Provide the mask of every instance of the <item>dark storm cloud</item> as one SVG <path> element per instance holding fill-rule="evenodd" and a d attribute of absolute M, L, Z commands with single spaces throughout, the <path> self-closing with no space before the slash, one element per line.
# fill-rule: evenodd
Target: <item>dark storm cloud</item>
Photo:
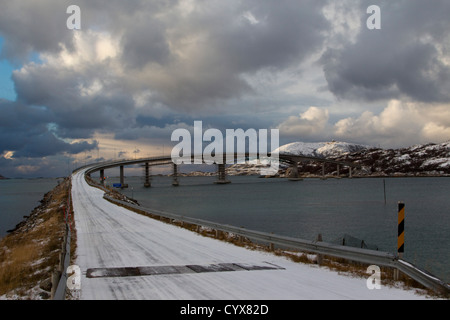
<path fill-rule="evenodd" d="M 321 60 L 330 91 L 340 98 L 371 100 L 399 98 L 406 96 L 420 102 L 450 102 L 450 67 L 444 63 L 443 59 L 450 57 L 450 46 L 448 32 L 450 28 L 450 2 L 443 0 L 426 1 L 414 0 L 399 0 L 397 1 L 377 1 L 381 9 L 381 30 L 370 30 L 366 28 L 366 20 L 370 15 L 361 14 L 361 31 L 354 43 L 345 43 L 339 48 L 328 48 Z M 365 14 L 365 9 L 374 1 L 361 1 L 361 12 Z"/>
<path fill-rule="evenodd" d="M 77 5 L 81 8 L 82 20 L 82 28 L 105 28 L 115 32 L 121 32 L 124 22 L 132 24 L 132 19 L 128 19 L 136 12 L 141 12 L 146 8 L 156 11 L 174 1 L 154 0 L 150 1 L 142 0 L 130 0 L 126 1 L 120 0 L 79 0 L 75 1 L 69 0 L 20 0 L 14 1 L 0 0 L 0 35 L 6 39 L 0 58 L 4 58 L 20 63 L 26 62 L 32 52 L 41 52 L 55 53 L 59 52 L 63 46 L 73 50 L 73 31 L 66 29 L 66 22 L 71 13 L 66 13 L 67 8 L 71 5 Z"/>
<path fill-rule="evenodd" d="M 106 31 L 120 38 L 121 60 L 129 75 L 135 74 L 136 82 L 127 89 L 137 91 L 147 88 L 153 89 L 155 100 L 179 111 L 187 111 L 204 108 L 215 108 L 217 103 L 255 93 L 255 89 L 241 75 L 251 75 L 263 69 L 282 70 L 297 65 L 310 55 L 323 47 L 325 38 L 330 32 L 330 25 L 323 15 L 322 8 L 330 2 L 304 1 L 194 1 L 192 8 L 180 9 L 178 1 L 76 1 L 82 11 L 82 30 L 92 29 Z M 450 81 L 449 67 L 438 58 L 443 54 L 448 54 L 448 39 L 450 3 L 444 0 L 424 1 L 416 0 L 376 1 L 363 0 L 342 2 L 350 10 L 357 6 L 360 13 L 361 29 L 355 43 L 345 41 L 337 48 L 327 48 L 321 60 L 330 91 L 339 97 L 370 100 L 394 98 L 402 94 L 421 101 L 448 101 L 450 97 L 446 89 Z M 34 51 L 57 53 L 63 45 L 73 50 L 73 33 L 64 27 L 68 16 L 65 11 L 70 1 L 3 1 L 0 16 L 0 32 L 6 39 L 2 55 L 12 60 Z M 41 87 L 41 80 L 34 74 L 29 83 L 15 81 L 20 98 L 46 102 L 53 98 L 48 96 L 48 87 Z M 382 31 L 370 31 L 365 28 L 367 6 L 378 3 L 382 10 Z M 72 79 L 56 70 L 54 81 L 73 88 L 89 74 L 77 74 L 78 78 Z M 162 74 L 146 77 L 138 73 L 154 63 L 160 69 L 147 71 Z M 65 94 L 70 97 L 71 91 L 66 90 Z M 444 39 L 441 48 L 436 47 Z M 45 79 L 44 83 L 53 79 Z"/>
<path fill-rule="evenodd" d="M 62 152 L 70 154 L 76 154 L 83 151 L 96 149 L 99 144 L 95 141 L 91 143 L 86 142 L 72 143 L 67 142 L 56 136 L 53 132 L 50 124 L 53 118 L 52 114 L 47 108 L 28 106 L 20 103 L 0 100 L 0 154 L 9 151 L 14 151 L 14 158 L 31 158 L 52 156 Z"/>
<path fill-rule="evenodd" d="M 123 59 L 126 66 L 132 69 L 140 68 L 144 67 L 147 63 L 155 63 L 163 65 L 169 62 L 170 52 L 169 45 L 164 33 L 166 27 L 159 22 L 145 14 L 141 14 L 135 19 L 133 19 L 134 23 L 126 30 L 122 38 L 123 54 Z"/>
<path fill-rule="evenodd" d="M 0 35 L 6 39 L 0 57 L 5 58 L 15 63 L 25 62 L 33 52 L 59 52 L 60 48 L 60 43 L 64 43 L 67 47 L 71 47 L 72 41 L 72 36 L 66 29 L 60 27 L 65 25 L 67 17 L 65 14 L 68 1 L 41 0 L 40 1 L 26 0 L 12 1 L 0 0 Z"/>
<path fill-rule="evenodd" d="M 254 72 L 266 67 L 283 69 L 301 61 L 309 54 L 313 52 L 322 44 L 324 31 L 330 26 L 321 13 L 321 6 L 315 1 L 285 1 L 277 2 L 245 1 L 240 12 L 236 12 L 236 16 L 241 15 L 241 22 L 238 26 L 222 21 L 218 24 L 214 24 L 215 28 L 212 33 L 212 38 L 220 53 L 220 59 L 233 68 L 235 72 Z M 254 25 L 249 18 L 246 22 L 242 16 L 243 12 L 252 15 L 255 20 Z"/>
<path fill-rule="evenodd" d="M 26 72 L 17 72 L 13 75 L 19 102 L 30 105 L 44 105 L 52 113 L 52 120 L 55 124 L 58 135 L 64 138 L 89 138 L 96 130 L 110 130 L 129 126 L 134 120 L 134 102 L 129 94 L 125 92 L 113 79 L 104 78 L 98 76 L 107 73 L 107 66 L 100 64 L 90 66 L 80 71 L 45 64 L 27 67 Z M 83 94 L 83 90 L 89 90 L 90 87 L 96 85 L 103 90 L 89 94 Z"/>
<path fill-rule="evenodd" d="M 324 38 L 323 33 L 329 25 L 321 13 L 321 7 L 314 1 L 283 1 L 279 2 L 263 1 L 248 1 L 229 4 L 222 1 L 204 1 L 198 10 L 175 22 L 176 28 L 170 35 L 172 41 L 181 46 L 191 40 L 192 46 L 185 46 L 190 54 L 189 59 L 178 68 L 173 69 L 168 75 L 171 81 L 155 83 L 164 102 L 178 109 L 200 109 L 203 105 L 214 109 L 216 101 L 222 101 L 256 93 L 254 89 L 242 76 L 251 75 L 263 69 L 278 71 L 297 64 L 320 47 Z M 178 67 L 180 60 L 175 59 L 171 64 Z"/>
<path fill-rule="evenodd" d="M 49 132 L 45 132 L 39 135 L 33 136 L 28 136 L 26 142 L 23 147 L 15 152 L 14 155 L 15 158 L 26 157 L 30 158 L 41 157 L 45 157 L 55 155 L 60 153 L 65 152 L 69 154 L 77 154 L 84 151 L 89 151 L 94 150 L 98 147 L 98 143 L 95 141 L 92 143 L 85 142 L 73 143 L 68 143 L 56 137 L 53 133 Z"/>
<path fill-rule="evenodd" d="M 14 73 L 13 78 L 19 101 L 25 104 L 44 105 L 52 112 L 57 135 L 66 138 L 87 138 L 97 131 L 119 132 L 117 136 L 131 136 L 124 131 L 131 129 L 135 132 L 141 123 L 135 121 L 141 112 L 134 106 L 133 95 L 148 89 L 152 91 L 152 97 L 144 108 L 151 111 L 155 105 L 164 105 L 175 114 L 190 113 L 200 110 L 213 114 L 229 100 L 242 98 L 246 95 L 256 93 L 254 88 L 244 79 L 244 75 L 252 75 L 263 69 L 282 70 L 293 64 L 297 65 L 310 54 L 320 49 L 328 23 L 321 13 L 321 6 L 311 0 L 298 1 L 288 0 L 278 2 L 264 1 L 226 2 L 219 0 L 193 2 L 194 6 L 186 9 L 177 8 L 179 1 L 134 1 L 126 2 L 96 1 L 78 1 L 82 15 L 82 35 L 86 36 L 89 29 L 105 31 L 118 40 L 118 56 L 113 59 L 124 69 L 120 76 L 111 70 L 111 60 L 90 62 L 80 68 L 67 67 L 56 63 L 45 63 L 26 66 L 23 71 Z M 62 34 L 49 33 L 43 44 L 52 37 L 54 43 L 59 42 L 59 49 L 70 42 L 68 52 L 79 50 L 73 39 L 67 41 L 66 37 L 75 33 L 66 29 L 64 20 Z M 92 85 L 95 78 L 103 86 L 96 95 L 82 96 L 82 90 Z M 48 46 L 42 51 L 52 53 L 57 47 Z M 33 13 L 29 10 L 20 14 L 31 17 Z M 65 18 L 69 16 L 58 6 Z M 52 23 L 62 23 L 59 18 Z M 53 20 L 50 14 L 46 20 Z M 36 38 L 47 36 L 43 33 Z M 14 33 L 15 38 L 22 39 Z"/>
<path fill-rule="evenodd" d="M 45 133 L 47 131 L 46 124 L 46 120 L 52 116 L 44 109 L 29 107 L 29 106 L 0 99 L 0 154 L 6 151 L 12 151 L 20 149 L 26 144 L 29 138 Z"/>

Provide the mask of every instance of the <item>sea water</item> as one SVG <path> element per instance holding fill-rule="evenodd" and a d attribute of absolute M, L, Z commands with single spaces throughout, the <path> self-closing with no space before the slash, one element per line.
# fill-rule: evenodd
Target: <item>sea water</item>
<path fill-rule="evenodd" d="M 37 179 L 16 179 L 0 180 L 0 238 L 4 237 L 7 233 L 7 231 L 12 229 L 27 216 L 31 213 L 32 210 L 40 204 L 39 202 L 47 192 L 53 189 L 58 183 L 58 179 L 52 178 L 41 178 Z"/>

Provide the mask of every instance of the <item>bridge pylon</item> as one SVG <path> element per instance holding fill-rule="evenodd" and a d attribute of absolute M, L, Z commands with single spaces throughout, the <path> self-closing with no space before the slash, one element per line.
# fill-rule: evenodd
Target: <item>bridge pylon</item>
<path fill-rule="evenodd" d="M 213 183 L 218 184 L 228 184 L 232 182 L 226 179 L 225 164 L 218 164 L 218 179 Z"/>
<path fill-rule="evenodd" d="M 298 164 L 299 163 L 296 162 L 292 163 L 289 169 L 289 175 L 288 177 L 289 181 L 300 181 L 304 180 L 299 176 L 299 171 Z"/>
<path fill-rule="evenodd" d="M 179 186 L 178 177 L 178 168 L 177 164 L 173 163 L 173 179 L 172 186 Z"/>
<path fill-rule="evenodd" d="M 144 187 L 147 188 L 151 187 L 150 178 L 150 167 L 148 162 L 146 162 L 144 166 L 144 179 L 145 179 L 144 183 Z"/>

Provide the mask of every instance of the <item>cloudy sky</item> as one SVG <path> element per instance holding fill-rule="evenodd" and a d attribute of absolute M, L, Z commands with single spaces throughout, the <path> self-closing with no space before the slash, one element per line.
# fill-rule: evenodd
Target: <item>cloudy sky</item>
<path fill-rule="evenodd" d="M 298 141 L 315 142 L 337 140 L 390 148 L 431 142 L 440 143 L 450 138 L 450 0 L 343 0 L 339 1 L 297 0 L 71 0 L 0 0 L 0 175 L 15 177 L 52 176 L 64 175 L 79 165 L 102 159 L 142 157 L 169 153 L 172 145 L 171 134 L 177 128 L 192 129 L 195 120 L 202 120 L 204 128 L 231 129 L 280 129 L 280 144 Z M 68 30 L 66 21 L 72 16 L 66 12 L 68 5 L 78 5 L 81 11 L 81 30 Z M 366 23 L 371 15 L 366 9 L 377 4 L 381 10 L 381 29 L 369 30 Z"/>

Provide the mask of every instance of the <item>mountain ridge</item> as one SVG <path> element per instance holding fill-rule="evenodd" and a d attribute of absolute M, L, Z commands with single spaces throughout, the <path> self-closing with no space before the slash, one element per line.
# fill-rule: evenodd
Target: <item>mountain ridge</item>
<path fill-rule="evenodd" d="M 355 163 L 360 165 L 360 169 L 354 169 L 352 173 L 353 177 L 405 176 L 450 176 L 450 141 L 438 144 L 432 143 L 411 146 L 406 148 L 388 149 L 344 142 L 333 141 L 315 143 L 295 142 L 281 146 L 275 151 L 301 155 L 319 157 L 338 161 Z M 227 175 L 254 175 L 259 173 L 259 167 L 253 164 L 236 164 L 227 168 Z M 322 175 L 322 163 L 309 161 L 299 163 L 299 174 L 304 177 Z M 324 169 L 325 175 L 337 175 L 337 165 L 326 163 Z M 281 163 L 278 176 L 285 177 L 289 175 L 289 169 Z M 340 168 L 340 175 L 348 175 L 348 168 Z"/>
<path fill-rule="evenodd" d="M 315 143 L 303 142 L 295 142 L 284 145 L 274 150 L 280 153 L 287 153 L 297 155 L 301 155 L 318 157 L 323 158 L 333 156 L 337 156 L 345 153 L 361 151 L 362 150 L 372 148 L 371 146 L 351 143 L 338 141 L 334 141 L 328 142 L 319 142 Z"/>
<path fill-rule="evenodd" d="M 341 155 L 333 157 L 333 160 L 354 162 L 361 165 L 362 169 L 364 175 L 377 175 L 398 176 L 402 175 L 411 176 L 445 176 L 450 175 L 450 140 L 439 144 L 431 143 L 413 146 L 405 148 L 391 149 L 371 148 Z"/>

